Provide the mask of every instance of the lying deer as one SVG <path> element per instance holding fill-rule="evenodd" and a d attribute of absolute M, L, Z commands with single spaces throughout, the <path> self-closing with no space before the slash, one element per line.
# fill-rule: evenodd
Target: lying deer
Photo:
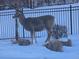
<path fill-rule="evenodd" d="M 69 38 L 67 41 L 59 41 L 61 42 L 63 46 L 67 46 L 71 47 L 72 46 L 72 42 Z"/>
<path fill-rule="evenodd" d="M 27 46 L 31 44 L 30 40 L 29 40 L 18 38 L 18 40 L 16 40 L 14 39 L 10 41 L 14 44 L 18 44 L 22 46 Z"/>
<path fill-rule="evenodd" d="M 48 15 L 36 17 L 32 17 L 26 18 L 25 17 L 22 10 L 21 10 L 17 7 L 14 6 L 14 7 L 16 11 L 16 13 L 14 17 L 18 17 L 19 19 L 20 24 L 26 29 L 24 30 L 30 31 L 32 39 L 32 44 L 33 42 L 34 37 L 35 39 L 35 32 L 41 31 L 45 29 L 47 30 L 48 36 L 45 42 L 49 41 L 50 39 L 51 34 L 52 35 L 51 31 L 52 33 L 52 28 L 54 24 L 54 16 Z M 36 43 L 36 40 L 35 41 Z"/>
<path fill-rule="evenodd" d="M 68 37 L 67 27 L 62 25 L 55 24 L 53 28 L 53 32 L 52 37 L 55 37 L 53 38 L 57 39 L 65 37 Z"/>
<path fill-rule="evenodd" d="M 45 47 L 50 50 L 53 51 L 59 52 L 63 52 L 63 48 L 62 43 L 58 40 L 52 40 L 48 41 L 48 42 L 44 44 L 44 48 Z"/>

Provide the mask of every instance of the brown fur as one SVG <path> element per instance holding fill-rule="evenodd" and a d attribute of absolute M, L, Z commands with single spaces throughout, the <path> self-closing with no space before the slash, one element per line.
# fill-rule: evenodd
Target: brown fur
<path fill-rule="evenodd" d="M 30 31 L 32 39 L 32 44 L 33 42 L 34 37 L 35 39 L 35 32 L 41 31 L 45 29 L 47 30 L 48 36 L 45 42 L 48 42 L 46 41 L 50 40 L 50 36 L 52 35 L 51 31 L 52 33 L 52 29 L 54 24 L 54 16 L 48 15 L 36 17 L 32 17 L 26 18 L 25 17 L 23 13 L 23 11 L 19 10 L 18 7 L 15 7 L 16 12 L 15 17 L 18 17 L 19 19 L 20 24 L 26 29 L 24 30 Z M 35 40 L 35 42 L 36 42 L 36 41 Z"/>
<path fill-rule="evenodd" d="M 13 44 L 18 44 L 24 46 L 25 45 L 26 46 L 31 44 L 30 40 L 20 39 L 16 40 L 11 40 Z"/>
<path fill-rule="evenodd" d="M 55 24 L 53 28 L 52 38 L 53 36 L 55 39 L 59 39 L 63 37 L 68 37 L 67 28 L 66 26 L 62 25 Z"/>
<path fill-rule="evenodd" d="M 63 50 L 63 48 L 61 42 L 58 40 L 54 40 L 56 41 L 50 41 L 44 45 L 45 47 L 49 49 L 49 50 L 62 52 Z"/>
<path fill-rule="evenodd" d="M 68 41 L 63 42 L 65 41 L 61 41 L 62 45 L 65 46 L 72 46 L 72 42 L 69 38 Z"/>

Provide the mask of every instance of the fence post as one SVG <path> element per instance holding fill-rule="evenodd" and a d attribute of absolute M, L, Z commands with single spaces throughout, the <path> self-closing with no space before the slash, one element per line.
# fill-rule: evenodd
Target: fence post
<path fill-rule="evenodd" d="M 72 5 L 70 5 L 70 21 L 71 31 L 71 35 L 72 33 Z"/>
<path fill-rule="evenodd" d="M 25 38 L 25 34 L 24 27 L 23 25 L 23 37 L 21 38 Z M 23 7 L 22 9 L 22 14 L 23 12 Z"/>
<path fill-rule="evenodd" d="M 25 38 L 25 34 L 24 27 L 23 25 L 23 38 Z"/>
<path fill-rule="evenodd" d="M 18 22 L 16 17 L 15 22 L 15 39 L 18 40 Z"/>

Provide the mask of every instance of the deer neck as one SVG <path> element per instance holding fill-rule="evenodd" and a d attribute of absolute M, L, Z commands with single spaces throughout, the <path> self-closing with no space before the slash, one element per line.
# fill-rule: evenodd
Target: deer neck
<path fill-rule="evenodd" d="M 25 16 L 23 15 L 19 15 L 18 19 L 19 17 L 19 22 L 23 24 L 25 20 Z"/>

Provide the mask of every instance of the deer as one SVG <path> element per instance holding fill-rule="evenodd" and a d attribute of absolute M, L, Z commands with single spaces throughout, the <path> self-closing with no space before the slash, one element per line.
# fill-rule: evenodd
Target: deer
<path fill-rule="evenodd" d="M 35 33 L 36 32 L 37 32 L 41 31 L 45 29 L 46 30 L 48 35 L 46 40 L 45 41 L 45 42 L 49 41 L 52 34 L 52 30 L 54 29 L 52 29 L 54 25 L 54 23 L 55 19 L 54 21 L 55 17 L 51 15 L 47 15 L 35 17 L 30 17 L 26 18 L 21 8 L 20 10 L 18 7 L 14 6 L 15 12 L 15 14 L 13 18 L 18 18 L 20 23 L 24 28 L 26 30 L 30 32 L 31 34 L 31 38 L 32 38 L 31 42 L 32 44 L 34 40 L 34 38 L 36 43 L 37 42 L 35 38 Z"/>
<path fill-rule="evenodd" d="M 54 37 L 54 39 L 57 39 L 65 37 L 67 38 L 68 37 L 68 33 L 67 28 L 65 25 L 61 25 L 55 24 L 53 28 L 53 32 L 52 37 Z"/>
<path fill-rule="evenodd" d="M 52 51 L 61 52 L 63 52 L 63 46 L 61 42 L 62 41 L 56 40 L 50 40 L 43 45 L 43 46 Z"/>

